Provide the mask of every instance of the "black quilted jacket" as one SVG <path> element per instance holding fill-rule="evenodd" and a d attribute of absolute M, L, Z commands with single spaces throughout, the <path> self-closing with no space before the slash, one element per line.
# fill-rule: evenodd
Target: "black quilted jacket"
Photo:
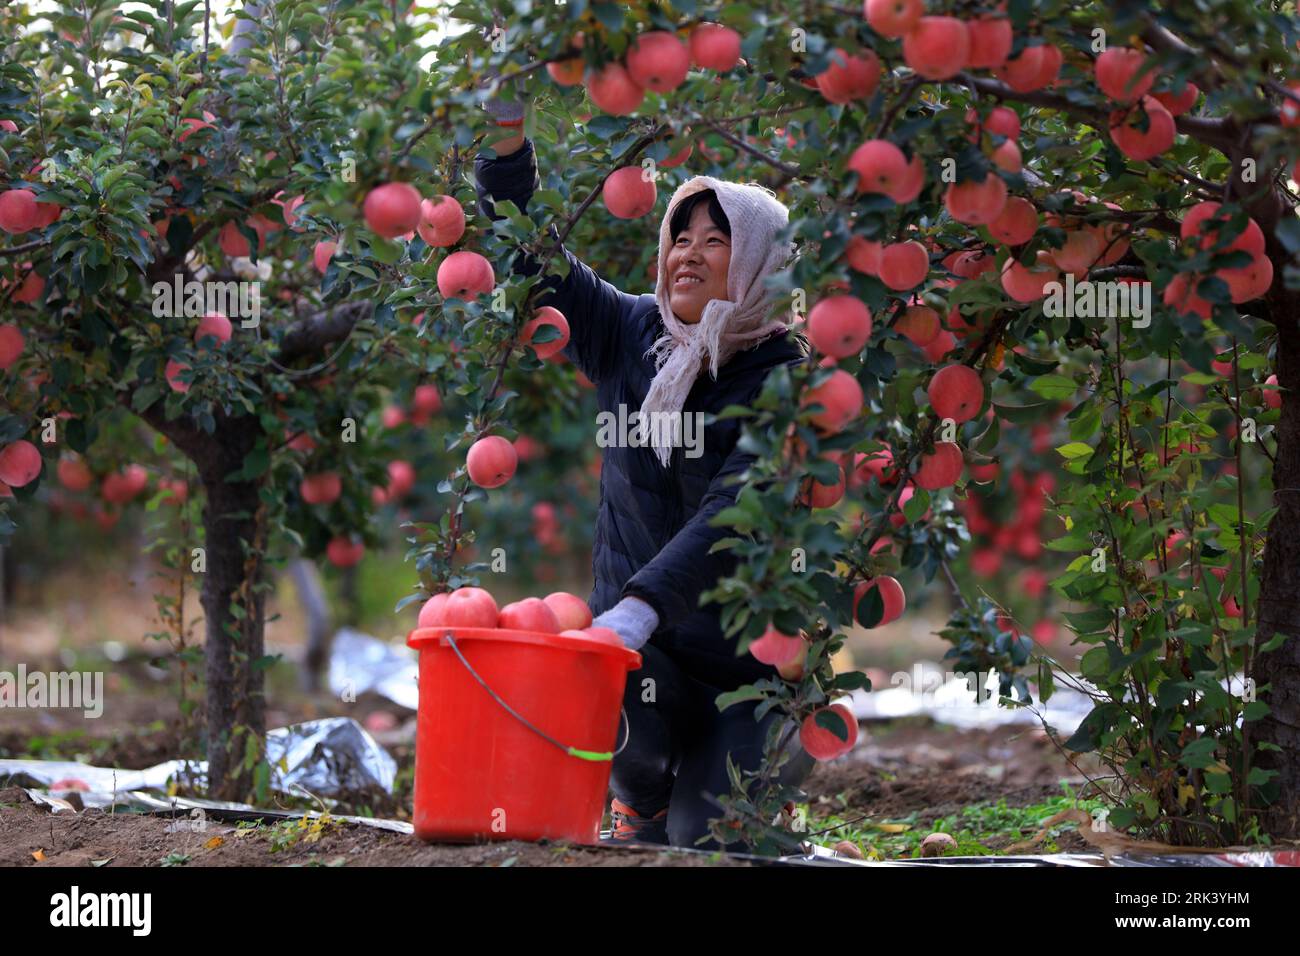
<path fill-rule="evenodd" d="M 646 447 L 604 447 L 600 496 L 593 551 L 594 588 L 588 603 L 597 616 L 630 594 L 654 606 L 661 622 L 650 641 L 668 654 L 690 676 L 724 690 L 774 674 L 772 668 L 747 655 L 737 657 L 735 642 L 723 637 L 717 603 L 699 606 L 699 596 L 736 567 L 729 552 L 708 553 L 712 544 L 728 533 L 708 525 L 709 518 L 733 502 L 740 486 L 727 480 L 743 472 L 754 459 L 735 448 L 741 425 L 733 418 L 704 427 L 703 454 L 692 459 L 678 446 L 667 469 Z M 639 410 L 656 369 L 645 353 L 664 329 L 653 294 L 630 295 L 604 279 L 565 249 L 571 270 L 564 280 L 551 276 L 536 303 L 556 307 L 566 316 L 572 335 L 563 353 L 595 384 L 600 411 Z M 717 413 L 730 404 L 747 404 L 757 395 L 770 368 L 805 359 L 808 345 L 802 336 L 777 334 L 736 355 L 720 369 L 716 382 L 706 370 L 699 375 L 683 411 Z M 525 212 L 538 181 L 534 147 L 528 139 L 516 153 L 495 159 L 480 155 L 474 163 L 480 211 L 494 219 L 493 200 L 511 200 Z M 516 273 L 535 275 L 538 265 L 523 253 L 513 263 Z M 657 226 L 646 238 L 657 242 Z"/>

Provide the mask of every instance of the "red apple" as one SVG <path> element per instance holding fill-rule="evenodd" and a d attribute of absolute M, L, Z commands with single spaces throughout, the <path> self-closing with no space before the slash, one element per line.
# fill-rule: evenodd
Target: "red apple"
<path fill-rule="evenodd" d="M 838 359 L 860 353 L 870 336 L 872 328 L 872 317 L 870 311 L 862 301 L 851 295 L 836 295 L 819 301 L 809 314 L 807 322 L 807 336 L 812 345 L 820 352 Z"/>
<path fill-rule="evenodd" d="M 715 23 L 706 22 L 700 24 L 691 32 L 689 40 L 689 51 L 692 62 L 699 68 L 725 72 L 734 68 L 739 61 L 741 50 L 741 36 L 737 31 Z"/>
<path fill-rule="evenodd" d="M 144 467 L 137 464 L 130 464 L 123 471 L 107 474 L 101 483 L 101 495 L 107 501 L 114 504 L 124 504 L 135 498 L 147 486 L 148 472 Z"/>
<path fill-rule="evenodd" d="M 992 222 L 988 224 L 990 234 L 998 241 L 1010 246 L 1016 246 L 1028 242 L 1036 232 L 1038 221 L 1038 212 L 1030 201 L 1021 197 L 1009 197 L 1006 202 L 999 216 Z"/>
<path fill-rule="evenodd" d="M 806 645 L 800 636 L 786 635 L 770 625 L 761 636 L 750 642 L 748 649 L 750 654 L 762 663 L 773 666 L 787 664 L 804 652 Z"/>
<path fill-rule="evenodd" d="M 1055 81 L 1064 57 L 1058 47 L 1051 44 L 1043 44 L 1024 48 L 1018 56 L 1007 60 L 1003 66 L 994 70 L 995 77 L 1004 83 L 1014 91 L 1020 93 L 1031 92 L 1051 85 Z"/>
<path fill-rule="evenodd" d="M 906 174 L 895 191 L 891 193 L 891 198 L 897 203 L 902 205 L 915 201 L 924 187 L 925 177 L 925 172 L 920 153 L 916 152 L 909 163 Z"/>
<path fill-rule="evenodd" d="M 341 478 L 335 471 L 312 474 L 305 476 L 300 484 L 300 496 L 305 503 L 315 505 L 327 505 L 333 503 L 341 496 L 342 486 Z"/>
<path fill-rule="evenodd" d="M 643 87 L 659 92 L 668 92 L 677 87 L 685 80 L 690 64 L 691 57 L 688 48 L 672 32 L 660 30 L 647 32 L 636 37 L 626 54 L 627 71 L 634 82 Z"/>
<path fill-rule="evenodd" d="M 440 626 L 464 628 L 496 628 L 499 615 L 498 606 L 490 593 L 483 589 L 475 587 L 462 587 L 452 592 L 442 606 Z"/>
<path fill-rule="evenodd" d="M 363 206 L 363 214 L 367 225 L 371 231 L 387 239 L 393 239 L 413 231 L 421 224 L 422 198 L 418 190 L 409 183 L 391 182 L 376 187 L 367 194 Z"/>
<path fill-rule="evenodd" d="M 1154 97 L 1144 96 L 1139 106 L 1125 108 L 1111 112 L 1108 123 L 1110 135 L 1116 146 L 1124 155 L 1137 161 L 1149 160 L 1167 151 L 1174 143 L 1176 130 L 1174 118 Z M 1145 122 L 1146 130 L 1139 128 Z"/>
<path fill-rule="evenodd" d="M 829 485 L 821 484 L 808 475 L 802 482 L 800 499 L 801 503 L 814 508 L 824 508 L 831 507 L 841 500 L 845 491 L 845 478 L 842 465 L 838 465 L 839 473 L 839 479 L 835 484 Z"/>
<path fill-rule="evenodd" d="M 164 376 L 170 388 L 179 393 L 187 393 L 191 385 L 182 380 L 181 374 L 191 369 L 189 365 L 173 359 L 166 363 L 164 369 Z"/>
<path fill-rule="evenodd" d="M 856 742 L 858 733 L 858 722 L 848 707 L 843 704 L 834 704 L 827 708 L 820 708 L 805 718 L 801 725 L 800 734 L 800 741 L 803 748 L 808 754 L 818 760 L 832 760 L 850 751 Z M 818 725 L 816 721 L 817 715 L 827 709 L 839 715 L 845 725 L 847 735 L 847 739 L 841 739 L 837 734 Z"/>
<path fill-rule="evenodd" d="M 945 206 L 954 220 L 967 225 L 988 225 L 996 221 L 1002 213 L 1008 201 L 1006 185 L 999 175 L 989 172 L 982 181 L 969 180 L 949 185 L 945 195 Z"/>
<path fill-rule="evenodd" d="M 936 441 L 933 452 L 921 456 L 919 468 L 914 479 L 917 486 L 930 490 L 936 490 L 954 485 L 961 475 L 963 468 L 963 457 L 959 446 L 955 442 Z"/>
<path fill-rule="evenodd" d="M 454 197 L 444 195 L 422 200 L 420 221 L 416 229 L 421 238 L 429 245 L 435 247 L 449 247 L 459 241 L 465 232 L 466 218 L 463 208 Z"/>
<path fill-rule="evenodd" d="M 1277 409 L 1281 407 L 1283 400 L 1282 393 L 1278 387 L 1278 378 L 1276 374 L 1272 374 L 1265 381 L 1265 385 L 1274 387 L 1262 389 L 1263 400 L 1266 406 L 1271 409 Z"/>
<path fill-rule="evenodd" d="M 590 626 L 593 618 L 590 608 L 582 598 L 567 592 L 558 591 L 546 596 L 543 600 L 554 614 L 563 630 L 581 630 Z"/>
<path fill-rule="evenodd" d="M 92 472 L 82 459 L 73 457 L 64 457 L 59 460 L 56 469 L 57 476 L 61 484 L 70 491 L 79 492 L 85 491 L 90 487 L 94 480 Z"/>
<path fill-rule="evenodd" d="M 857 190 L 859 194 L 870 193 L 880 193 L 892 196 L 908 179 L 908 162 L 902 151 L 894 143 L 880 139 L 873 139 L 863 143 L 854 150 L 847 163 L 847 168 L 857 174 Z"/>
<path fill-rule="evenodd" d="M 218 244 L 223 253 L 231 257 L 245 257 L 250 255 L 251 251 L 249 243 L 233 221 L 228 221 L 222 227 L 218 236 Z"/>
<path fill-rule="evenodd" d="M 857 99 L 868 99 L 875 93 L 881 78 L 881 68 L 879 59 L 873 51 L 866 49 L 856 54 L 837 49 L 832 51 L 830 67 L 816 77 L 816 85 L 827 101 L 833 104 L 845 104 Z"/>
<path fill-rule="evenodd" d="M 1010 19 L 982 16 L 976 19 L 966 20 L 966 27 L 969 38 L 969 69 L 997 69 L 1005 64 L 1013 44 L 1013 32 Z"/>
<path fill-rule="evenodd" d="M 957 341 L 954 335 L 948 330 L 944 329 L 939 332 L 931 342 L 922 349 L 928 361 L 932 363 L 938 363 L 957 347 Z"/>
<path fill-rule="evenodd" d="M 481 487 L 490 489 L 502 486 L 514 475 L 517 465 L 517 454 L 511 442 L 500 436 L 487 436 L 481 438 L 472 445 L 467 455 L 467 468 L 470 480 Z"/>
<path fill-rule="evenodd" d="M 881 243 L 869 240 L 861 236 L 852 236 L 846 249 L 845 257 L 851 267 L 859 272 L 870 275 L 878 275 L 883 247 Z"/>
<path fill-rule="evenodd" d="M 1152 95 L 1175 117 L 1187 112 L 1195 105 L 1200 93 L 1199 87 L 1189 81 L 1185 81 L 1181 93 L 1167 92 L 1157 92 Z"/>
<path fill-rule="evenodd" d="M 1004 264 L 1001 277 L 1001 283 L 1004 290 L 1012 299 L 1024 303 L 1035 301 L 1046 296 L 1046 285 L 1059 280 L 1060 273 L 1045 250 L 1039 250 L 1036 257 L 1036 265 L 1031 269 L 1020 264 L 1018 260 L 1009 257 Z"/>
<path fill-rule="evenodd" d="M 455 298 L 468 300 L 490 293 L 495 285 L 495 276 L 490 262 L 480 254 L 465 249 L 449 254 L 438 267 L 436 279 L 440 294 L 445 298 Z"/>
<path fill-rule="evenodd" d="M 0 371 L 6 371 L 15 364 L 25 348 L 25 339 L 20 329 L 15 325 L 0 325 Z"/>
<path fill-rule="evenodd" d="M 553 634 L 557 634 L 564 630 L 556 614 L 546 602 L 537 597 L 529 597 L 505 606 L 499 612 L 496 626 L 500 628 Z"/>
<path fill-rule="evenodd" d="M 533 318 L 523 326 L 520 335 L 521 345 L 531 345 L 539 358 L 547 359 L 563 349 L 568 343 L 570 336 L 570 329 L 566 318 L 559 310 L 549 306 L 541 306 L 536 312 Z M 537 331 L 543 325 L 553 326 L 559 330 L 560 335 L 549 342 L 533 345 L 532 340 Z"/>
<path fill-rule="evenodd" d="M 34 228 L 40 217 L 35 195 L 30 189 L 10 189 L 0 193 L 0 228 L 12 234 L 19 234 Z"/>
<path fill-rule="evenodd" d="M 885 38 L 901 38 L 915 26 L 925 12 L 924 0 L 864 0 L 864 15 L 873 31 Z"/>
<path fill-rule="evenodd" d="M 965 23 L 956 17 L 940 16 L 922 16 L 903 38 L 903 55 L 905 63 L 918 75 L 929 80 L 944 80 L 951 79 L 967 66 L 970 50 L 970 39 Z"/>
<path fill-rule="evenodd" d="M 841 431 L 861 412 L 863 401 L 862 387 L 853 376 L 843 370 L 835 369 L 827 380 L 807 391 L 802 404 L 807 405 L 818 403 L 824 406 L 824 410 L 813 415 L 810 420 L 813 425 L 823 431 L 833 433 Z"/>
<path fill-rule="evenodd" d="M 414 467 L 410 462 L 398 459 L 388 463 L 387 470 L 389 477 L 389 483 L 386 489 L 386 501 L 397 501 L 409 494 L 414 487 L 416 479 L 416 472 Z"/>
<path fill-rule="evenodd" d="M 873 479 L 883 486 L 895 483 L 898 477 L 897 470 L 893 467 L 894 461 L 891 449 L 885 448 L 866 453 L 859 453 L 854 460 L 854 478 L 856 483 L 864 484 Z"/>
<path fill-rule="evenodd" d="M 444 616 L 444 610 L 446 603 L 450 596 L 450 592 L 440 592 L 429 598 L 422 606 L 419 612 L 417 623 L 418 628 L 436 627 L 445 623 Z"/>
<path fill-rule="evenodd" d="M 316 242 L 313 252 L 313 263 L 316 269 L 324 276 L 329 263 L 337 249 L 337 243 L 329 241 Z"/>
<path fill-rule="evenodd" d="M 592 102 L 604 112 L 614 115 L 627 115 L 632 113 L 642 104 L 646 90 L 635 81 L 622 64 L 612 61 L 599 70 L 588 75 L 586 82 L 587 92 Z"/>
<path fill-rule="evenodd" d="M 224 344 L 231 339 L 233 331 L 233 325 L 227 317 L 219 313 L 209 313 L 202 317 L 195 331 L 195 339 L 196 343 L 209 336 L 215 338 L 219 344 Z"/>
<path fill-rule="evenodd" d="M 547 63 L 546 69 L 551 78 L 559 85 L 568 87 L 577 85 L 581 83 L 584 75 L 584 62 L 581 56 L 576 56 L 568 59 L 551 61 Z M 585 44 L 585 34 L 580 30 L 571 38 L 569 46 L 571 50 L 581 50 Z"/>
<path fill-rule="evenodd" d="M 1235 304 L 1242 304 L 1262 297 L 1271 287 L 1274 276 L 1272 261 L 1265 255 L 1259 254 L 1247 266 L 1218 270 L 1216 274 L 1228 284 L 1231 300 Z"/>
<path fill-rule="evenodd" d="M 435 385 L 426 384 L 415 387 L 412 397 L 412 417 L 426 418 L 440 411 L 443 403 Z"/>
<path fill-rule="evenodd" d="M 581 629 L 569 629 L 560 633 L 564 636 L 596 641 L 600 643 L 622 648 L 625 644 L 617 632 L 609 628 L 601 627 L 589 627 Z"/>
<path fill-rule="evenodd" d="M 29 270 L 16 292 L 12 294 L 11 301 L 17 303 L 35 303 L 44 291 L 45 281 L 35 270 Z M 31 263 L 27 263 L 24 267 L 28 267 Z"/>
<path fill-rule="evenodd" d="M 858 622 L 858 608 L 861 600 L 870 590 L 878 588 L 883 603 L 883 614 L 881 619 L 875 626 L 884 626 L 900 618 L 906 607 L 906 597 L 900 583 L 892 576 L 883 575 L 860 582 L 855 589 L 852 616 L 854 622 Z"/>
<path fill-rule="evenodd" d="M 894 329 L 919 347 L 923 348 L 932 342 L 941 330 L 940 317 L 934 309 L 923 305 L 913 305 L 908 307 L 894 323 Z"/>
<path fill-rule="evenodd" d="M 627 219 L 639 218 L 653 210 L 657 199 L 657 190 L 654 180 L 645 178 L 642 166 L 625 166 L 614 171 L 605 180 L 602 189 L 602 198 L 609 212 L 618 218 Z"/>
<path fill-rule="evenodd" d="M 882 250 L 879 276 L 886 286 L 896 291 L 910 290 L 923 282 L 929 270 L 929 257 L 925 246 L 915 240 L 886 245 Z"/>
<path fill-rule="evenodd" d="M 1094 64 L 1094 73 L 1097 86 L 1107 97 L 1119 104 L 1132 102 L 1146 95 L 1155 80 L 1157 72 L 1151 69 L 1139 76 L 1146 61 L 1145 55 L 1137 50 L 1124 47 L 1110 47 L 1100 54 Z"/>
<path fill-rule="evenodd" d="M 943 365 L 931 380 L 927 393 L 930 397 L 930 405 L 940 419 L 953 419 L 958 425 L 975 418 L 984 402 L 984 382 L 980 381 L 979 372 L 967 365 Z"/>
<path fill-rule="evenodd" d="M 337 567 L 344 568 L 352 567 L 359 563 L 364 554 L 364 543 L 346 536 L 336 536 L 328 542 L 326 554 L 328 560 Z"/>
<path fill-rule="evenodd" d="M 1179 314 L 1195 314 L 1208 322 L 1212 316 L 1213 304 L 1196 293 L 1196 287 L 1202 277 L 1184 273 L 1177 273 L 1167 286 L 1162 295 L 1162 302 Z"/>
<path fill-rule="evenodd" d="M 1015 173 L 1022 172 L 1023 162 L 1019 148 L 1013 140 L 1007 140 L 993 150 L 991 158 L 994 165 L 1003 172 Z"/>
<path fill-rule="evenodd" d="M 0 449 L 0 481 L 11 487 L 21 487 L 31 482 L 41 473 L 42 459 L 39 450 L 31 443 L 25 440 L 18 440 Z"/>

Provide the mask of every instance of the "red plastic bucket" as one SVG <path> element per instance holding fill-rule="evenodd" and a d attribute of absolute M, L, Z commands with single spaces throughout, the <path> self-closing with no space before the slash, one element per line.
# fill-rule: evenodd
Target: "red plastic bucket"
<path fill-rule="evenodd" d="M 597 843 L 615 745 L 626 741 L 621 712 L 627 672 L 641 667 L 640 654 L 601 640 L 515 630 L 440 627 L 417 629 L 408 634 L 407 644 L 420 652 L 413 825 L 417 837 L 431 841 L 528 840 L 545 839 Z"/>

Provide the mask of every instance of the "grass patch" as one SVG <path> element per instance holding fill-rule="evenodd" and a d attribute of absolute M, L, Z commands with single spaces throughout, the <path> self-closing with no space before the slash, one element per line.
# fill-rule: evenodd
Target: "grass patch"
<path fill-rule="evenodd" d="M 1089 813 L 1106 805 L 1102 798 L 1078 799 L 1067 784 L 1062 784 L 1063 794 L 1028 806 L 1008 807 L 1004 798 L 994 802 L 986 801 L 963 808 L 959 813 L 933 819 L 918 812 L 902 817 L 876 820 L 844 815 L 809 816 L 808 828 L 815 843 L 831 847 L 845 839 L 858 845 L 868 859 L 908 859 L 921 857 L 920 846 L 925 837 L 934 832 L 948 833 L 957 842 L 957 849 L 949 856 L 1006 856 L 1004 848 L 1027 839 L 1040 829 L 1042 821 L 1063 810 L 1078 807 Z M 1056 839 L 1064 832 L 1077 830 L 1076 823 L 1068 822 L 1051 827 L 1047 836 L 1032 853 L 1059 853 Z"/>

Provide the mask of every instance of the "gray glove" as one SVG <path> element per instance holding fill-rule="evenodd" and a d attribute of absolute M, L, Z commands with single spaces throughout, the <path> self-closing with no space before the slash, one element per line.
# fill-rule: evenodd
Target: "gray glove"
<path fill-rule="evenodd" d="M 525 106 L 523 99 L 516 93 L 514 102 L 505 102 L 501 97 L 501 91 L 514 85 L 512 81 L 501 86 L 484 104 L 484 109 L 495 119 L 497 126 L 512 127 L 521 126 L 524 120 Z M 489 87 L 497 81 L 494 75 L 489 81 Z"/>
<path fill-rule="evenodd" d="M 592 626 L 605 627 L 615 631 L 630 650 L 637 651 L 648 641 L 660 622 L 657 613 L 647 602 L 633 596 L 628 596 L 593 621 Z"/>
<path fill-rule="evenodd" d="M 484 102 L 484 108 L 494 119 L 499 126 L 514 127 L 522 125 L 524 118 L 524 101 L 513 81 L 498 86 L 499 71 L 492 69 L 485 74 L 483 82 L 486 89 L 496 91 Z M 510 102 L 503 101 L 502 94 L 507 90 L 514 92 L 514 100 Z M 492 42 L 498 31 L 494 29 L 486 33 L 487 42 Z"/>

